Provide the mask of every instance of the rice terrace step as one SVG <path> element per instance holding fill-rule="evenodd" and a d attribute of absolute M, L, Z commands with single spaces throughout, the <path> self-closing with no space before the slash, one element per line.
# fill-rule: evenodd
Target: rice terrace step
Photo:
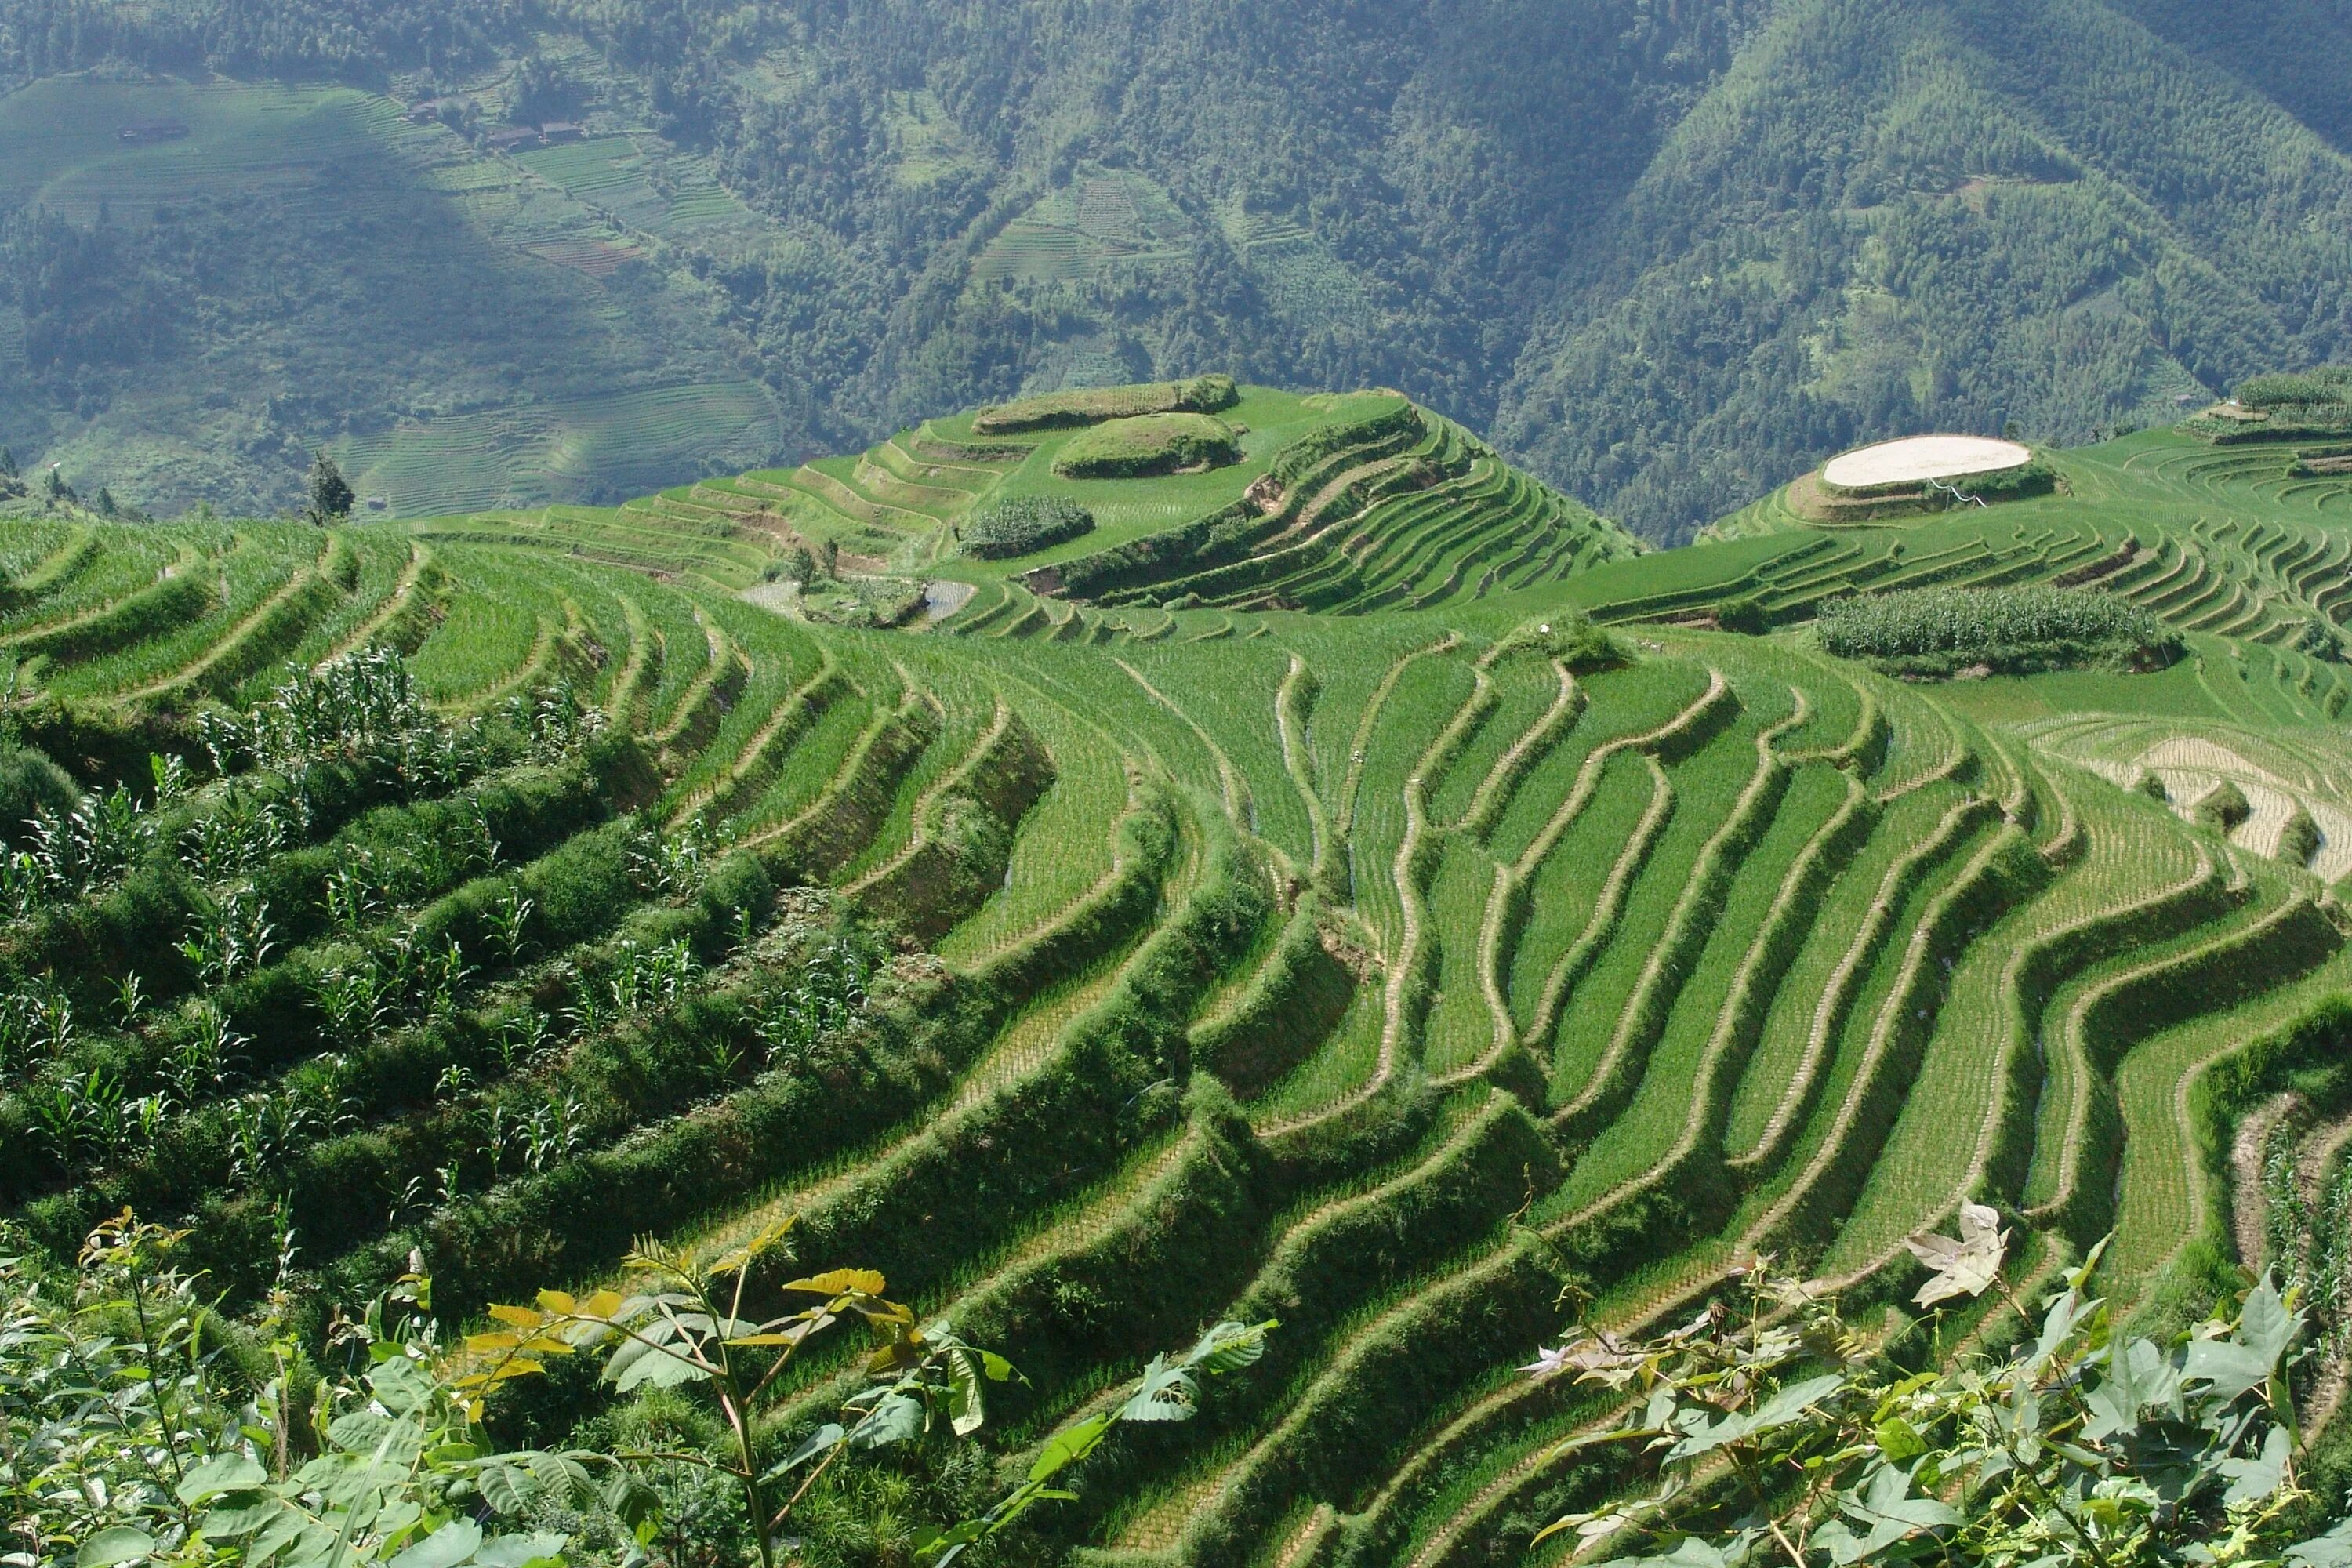
<path fill-rule="evenodd" d="M 2158 428 L 2072 450 L 1940 435 L 1863 447 L 1724 520 L 1698 544 L 1655 551 L 1394 390 L 1303 395 L 1206 376 L 939 416 L 855 458 L 704 479 L 627 502 L 356 521 L 129 523 L 26 503 L 0 522 L 0 649 L 14 673 L 1 784 L 50 826 L 9 839 L 0 1199 L 12 1243 L 61 1259 L 121 1208 L 188 1217 L 176 1256 L 237 1312 L 365 1300 L 422 1263 L 451 1325 L 540 1291 L 625 1285 L 631 1250 L 655 1243 L 709 1257 L 799 1216 L 753 1285 L 878 1264 L 895 1298 L 1012 1358 L 1024 1380 L 991 1386 L 979 1463 L 1012 1477 L 1203 1323 L 1280 1320 L 1260 1358 L 1039 1521 L 1041 1550 L 1068 1563 L 1463 1563 L 1515 1558 L 1591 1483 L 1555 1446 L 1606 1412 L 1573 1388 L 1514 1373 L 1573 1316 L 1625 1334 L 1691 1315 L 1764 1254 L 1897 1313 L 1926 1275 L 1905 1241 L 1990 1204 L 2045 1269 L 2095 1266 L 2116 1313 L 2155 1319 L 2220 1268 L 2291 1263 L 2293 1193 L 2331 1190 L 2348 1061 L 2352 483 L 2274 444 Z M 815 1354 L 778 1388 L 780 1430 L 809 1426 L 861 1377 L 847 1350 Z M 613 1416 L 588 1380 L 547 1380 L 530 1409 L 549 1432 Z M 2255 1114 L 2287 1173 L 2248 1194 L 2231 1141 Z M 1230 448 L 1160 460 L 1173 417 Z"/>

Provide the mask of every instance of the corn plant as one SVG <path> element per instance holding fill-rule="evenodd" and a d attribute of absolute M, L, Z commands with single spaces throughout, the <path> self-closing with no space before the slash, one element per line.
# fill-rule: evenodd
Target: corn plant
<path fill-rule="evenodd" d="M 347 936 L 355 936 L 388 907 L 391 898 L 391 879 L 376 861 L 375 852 L 361 847 L 343 856 L 343 862 L 327 873 L 327 920 Z"/>
<path fill-rule="evenodd" d="M 212 914 L 199 917 L 177 948 L 206 992 L 215 989 L 258 969 L 276 947 L 275 928 L 269 920 L 267 904 L 250 887 L 233 889 L 218 899 Z"/>
<path fill-rule="evenodd" d="M 340 1092 L 339 1074 L 331 1072 L 320 1077 L 293 1079 L 277 1091 L 250 1094 L 228 1104 L 225 1110 L 233 1178 L 248 1184 L 264 1185 L 307 1146 L 345 1131 L 354 1124 L 350 1100 Z"/>
<path fill-rule="evenodd" d="M 180 1103 L 190 1104 L 216 1095 L 232 1082 L 239 1070 L 247 1038 L 230 1027 L 226 1015 L 209 1000 L 199 1000 L 191 1013 L 192 1027 L 181 1033 L 173 1041 L 161 1072 Z"/>
<path fill-rule="evenodd" d="M 682 937 L 647 949 L 633 940 L 623 940 L 613 973 L 606 978 L 605 988 L 616 1013 L 628 1015 L 676 1005 L 687 995 L 701 968 L 689 945 Z"/>
<path fill-rule="evenodd" d="M 68 1052 L 76 1040 L 72 1001 L 63 991 L 53 987 L 26 987 L 0 994 L 0 1073 L 19 1070 L 43 1060 L 54 1059 Z"/>
<path fill-rule="evenodd" d="M 12 921 L 26 919 L 40 906 L 47 881 L 41 863 L 29 850 L 13 850 L 0 853 L 0 917 Z"/>
<path fill-rule="evenodd" d="M 142 1118 L 133 1111 L 121 1076 L 100 1066 L 85 1073 L 67 1075 L 27 1089 L 26 1096 L 37 1132 L 61 1163 L 113 1156 L 131 1145 Z"/>
<path fill-rule="evenodd" d="M 534 1009 L 526 1008 L 520 1017 L 509 1017 L 502 1023 L 494 1042 L 502 1070 L 509 1075 L 539 1059 L 553 1043 L 548 1017 Z"/>
<path fill-rule="evenodd" d="M 833 938 L 820 945 L 804 962 L 796 983 L 763 993 L 757 1003 L 752 1023 L 772 1067 L 803 1059 L 822 1036 L 847 1026 L 865 1006 L 874 970 L 874 958 L 868 948 L 851 939 Z"/>
<path fill-rule="evenodd" d="M 314 982 L 314 997 L 337 1038 L 362 1039 L 379 1030 L 395 1015 L 397 995 L 387 975 L 372 956 L 363 954 L 354 960 L 328 967 Z"/>
<path fill-rule="evenodd" d="M 29 822 L 28 850 L 47 890 L 55 896 L 82 897 L 110 883 L 136 863 L 152 842 L 153 824 L 151 816 L 127 790 L 118 787 L 104 794 L 89 795 L 62 816 L 42 806 Z"/>
<path fill-rule="evenodd" d="M 583 705 L 569 682 L 561 682 L 542 689 L 528 700 L 519 696 L 509 700 L 508 712 L 510 721 L 528 737 L 530 753 L 536 761 L 553 762 L 573 753 L 604 731 L 606 716 L 599 710 Z"/>
<path fill-rule="evenodd" d="M 530 921 L 536 908 L 535 900 L 522 894 L 519 888 L 509 887 L 487 917 L 492 946 L 510 963 L 519 963 L 529 942 Z"/>
<path fill-rule="evenodd" d="M 277 807 L 232 786 L 212 808 L 197 816 L 183 832 L 179 858 L 193 876 L 205 882 L 220 882 L 253 873 L 302 834 L 301 820 L 308 812 Z"/>
<path fill-rule="evenodd" d="M 688 896 L 698 889 L 716 848 L 715 836 L 707 822 L 696 816 L 674 835 L 665 835 L 649 828 L 639 834 L 628 850 L 633 877 L 641 889 L 650 895 L 677 898 Z"/>

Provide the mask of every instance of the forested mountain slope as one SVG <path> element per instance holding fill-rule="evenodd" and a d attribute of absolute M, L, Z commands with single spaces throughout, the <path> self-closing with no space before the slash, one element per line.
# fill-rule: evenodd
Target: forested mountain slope
<path fill-rule="evenodd" d="M 2077 440 L 2261 368 L 2325 356 L 2345 343 L 2347 16 L 2331 0 L 2235 14 L 2155 0 L 1778 0 L 974 3 L 848 0 L 738 9 L 672 0 L 400 7 L 337 0 L 165 0 L 133 9 L 75 0 L 0 0 L 0 79 L 17 84 L 79 69 L 351 83 L 349 135 L 297 137 L 243 89 L 220 89 L 226 126 L 276 158 L 214 156 L 175 187 L 136 176 L 184 148 L 71 149 L 0 187 L 12 219 L 0 285 L 0 437 L 152 508 L 289 500 L 305 443 L 333 437 L 395 512 L 520 501 L 615 500 L 658 479 L 848 447 L 983 397 L 1215 369 L 1286 385 L 1392 384 L 1500 442 L 1549 480 L 1653 538 L 1675 538 L 1851 440 L 1932 424 Z M 446 281 L 424 289 L 349 284 L 384 257 L 416 257 Z M 563 120 L 586 138 L 546 149 L 492 145 L 502 127 Z M 399 126 L 398 107 L 429 100 L 455 125 Z M 441 484 L 426 453 L 468 453 L 462 485 Z M 196 110 L 159 103 L 208 149 L 221 141 Z M 95 116 L 99 142 L 146 115 L 129 106 Z M 478 279 L 484 308 L 437 313 Z"/>

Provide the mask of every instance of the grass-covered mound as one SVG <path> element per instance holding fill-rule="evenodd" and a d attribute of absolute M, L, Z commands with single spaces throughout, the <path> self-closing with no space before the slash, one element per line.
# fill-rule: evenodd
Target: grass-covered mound
<path fill-rule="evenodd" d="M 965 554 L 983 559 L 1000 559 L 1024 555 L 1093 531 L 1097 521 L 1089 510 L 1065 497 L 1032 495 L 985 505 L 961 527 L 961 542 Z"/>
<path fill-rule="evenodd" d="M 1241 455 L 1238 435 L 1231 425 L 1211 416 L 1193 413 L 1171 413 L 1115 419 L 1093 427 L 1071 439 L 1053 462 L 1054 472 L 1066 479 L 1125 479 L 1201 470 L 1238 461 Z"/>
<path fill-rule="evenodd" d="M 1066 392 L 1027 398 L 984 410 L 973 419 L 972 427 L 977 434 L 992 435 L 1087 426 L 1106 420 L 1163 413 L 1215 413 L 1237 402 L 1239 390 L 1230 375 L 1210 374 L 1180 381 Z"/>
<path fill-rule="evenodd" d="M 2097 590 L 2021 586 L 1987 589 L 1926 588 L 1838 600 L 1823 607 L 1817 623 L 1821 645 L 1830 654 L 1869 662 L 1891 674 L 1943 678 L 1972 668 L 2014 674 L 2095 665 L 2147 670 L 2169 665 L 2181 652 L 2181 637 L 2150 611 Z"/>
<path fill-rule="evenodd" d="M 2290 440 L 2352 432 L 2352 365 L 2329 364 L 2301 372 L 2264 374 L 2242 381 L 2235 389 L 2232 405 L 2210 409 L 2185 423 L 2184 427 L 2220 445 Z"/>

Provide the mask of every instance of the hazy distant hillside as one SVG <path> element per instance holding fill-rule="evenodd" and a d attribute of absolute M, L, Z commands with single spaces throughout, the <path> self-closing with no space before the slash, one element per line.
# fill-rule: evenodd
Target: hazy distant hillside
<path fill-rule="evenodd" d="M 2175 0 L 832 0 L 734 9 L 691 0 L 386 7 L 352 0 L 160 1 L 134 11 L 78 0 L 0 0 L 0 78 L 17 82 L 85 68 L 341 80 L 406 104 L 446 96 L 455 130 L 403 128 L 361 148 L 298 156 L 305 179 L 231 170 L 151 243 L 154 200 L 111 204 L 101 266 L 61 274 L 18 219 L 0 289 L 0 353 L 32 373 L 0 387 L 0 435 L 104 471 L 152 437 L 135 490 L 153 503 L 291 497 L 304 442 L 334 435 L 399 506 L 614 496 L 662 478 L 854 445 L 926 415 L 1016 392 L 1214 368 L 1291 385 L 1393 384 L 1501 440 L 1546 476 L 1653 537 L 1673 537 L 1859 437 L 1933 423 L 2078 439 L 2266 366 L 2322 357 L 2347 344 L 2348 8 L 2319 0 L 2238 14 Z M 400 257 L 403 234 L 429 237 L 450 275 L 489 279 L 504 304 L 452 321 L 425 300 L 340 287 L 358 257 Z M 561 118 L 586 127 L 584 145 L 496 151 L 500 127 Z M 0 204 L 50 202 L 87 229 L 97 212 L 0 170 Z M 43 311 L 153 330 L 45 333 Z M 350 181 L 374 192 L 359 222 L 333 198 Z M 467 453 L 464 486 L 443 485 L 437 453 Z"/>

